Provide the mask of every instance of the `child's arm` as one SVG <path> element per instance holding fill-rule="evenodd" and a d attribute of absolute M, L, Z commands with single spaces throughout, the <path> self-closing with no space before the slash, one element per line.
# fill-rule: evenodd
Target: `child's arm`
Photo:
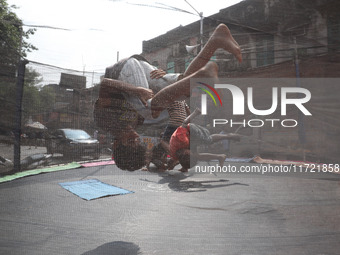
<path fill-rule="evenodd" d="M 150 164 L 152 157 L 152 149 L 148 148 L 147 148 L 145 157 L 145 161 L 146 165 L 140 170 L 144 171 L 148 171 L 150 166 Z"/>
<path fill-rule="evenodd" d="M 182 127 L 186 127 L 188 123 L 190 123 L 192 119 L 193 119 L 202 112 L 200 110 L 199 108 L 196 108 L 193 113 L 190 114 L 184 121 L 182 125 Z"/>
<path fill-rule="evenodd" d="M 188 106 L 186 102 L 185 105 L 186 114 L 188 117 L 191 113 L 189 106 Z"/>
<path fill-rule="evenodd" d="M 112 93 L 123 92 L 129 95 L 133 95 L 139 97 L 143 104 L 147 106 L 147 100 L 153 97 L 154 95 L 153 91 L 151 89 L 147 89 L 142 87 L 137 87 L 122 81 L 112 79 L 104 78 L 101 83 L 99 94 L 99 98 L 106 98 L 109 93 Z"/>
<path fill-rule="evenodd" d="M 219 165 L 222 167 L 227 156 L 224 154 L 220 154 L 204 153 L 198 153 L 198 157 L 200 161 L 206 161 L 208 162 L 212 160 L 217 160 L 219 161 Z"/>
<path fill-rule="evenodd" d="M 168 153 L 170 152 L 170 148 L 169 143 L 165 142 L 167 141 L 161 140 L 160 143 L 163 149 Z"/>

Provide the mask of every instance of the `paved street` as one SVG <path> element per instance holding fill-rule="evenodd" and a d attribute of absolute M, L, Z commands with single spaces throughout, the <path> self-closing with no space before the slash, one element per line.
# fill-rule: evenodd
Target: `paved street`
<path fill-rule="evenodd" d="M 46 147 L 37 146 L 39 147 L 31 146 L 21 146 L 21 153 L 20 157 L 22 161 L 26 157 L 38 154 L 46 154 L 47 152 Z M 8 145 L 1 143 L 0 144 L 0 156 L 12 161 L 13 163 L 14 157 L 14 146 L 12 145 Z M 51 161 L 47 164 L 52 165 L 64 164 L 74 160 L 77 161 L 84 161 L 88 160 L 87 158 L 83 158 L 73 159 L 65 158 L 60 154 L 54 154 L 51 160 Z M 111 157 L 111 156 L 108 151 L 102 149 L 102 153 L 100 159 L 107 159 Z M 9 171 L 7 170 L 5 171 L 0 168 L 0 174 L 4 175 Z"/>
<path fill-rule="evenodd" d="M 338 255 L 340 251 L 340 175 L 326 173 L 274 174 L 262 175 L 258 174 L 200 173 L 192 169 L 187 174 L 176 171 L 162 173 L 137 171 L 133 172 L 121 171 L 113 165 L 89 167 L 32 176 L 0 184 L 0 219 L 1 225 L 0 254 L 50 254 L 87 254 L 115 254 L 157 254 L 166 255 L 181 254 L 185 255 L 196 254 L 232 254 L 257 255 L 331 254 Z M 131 194 L 106 197 L 89 201 L 80 198 L 62 188 L 59 183 L 89 179 L 94 179 L 135 192 Z M 243 165 L 251 166 L 255 164 L 232 164 L 238 169 Z"/>

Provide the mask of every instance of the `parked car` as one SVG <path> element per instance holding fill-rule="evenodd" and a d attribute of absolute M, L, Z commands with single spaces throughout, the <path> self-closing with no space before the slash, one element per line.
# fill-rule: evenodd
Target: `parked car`
<path fill-rule="evenodd" d="M 78 158 L 82 157 L 87 156 L 97 159 L 100 157 L 100 152 L 99 141 L 91 137 L 86 131 L 78 129 L 57 129 L 48 135 L 46 141 L 47 153 L 51 154 L 58 153 L 63 154 L 64 157 L 69 157 Z"/>

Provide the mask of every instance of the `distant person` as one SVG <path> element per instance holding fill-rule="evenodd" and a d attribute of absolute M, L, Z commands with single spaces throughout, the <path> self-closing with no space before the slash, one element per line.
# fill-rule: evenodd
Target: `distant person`
<path fill-rule="evenodd" d="M 98 130 L 95 130 L 93 135 L 94 139 L 98 139 Z"/>

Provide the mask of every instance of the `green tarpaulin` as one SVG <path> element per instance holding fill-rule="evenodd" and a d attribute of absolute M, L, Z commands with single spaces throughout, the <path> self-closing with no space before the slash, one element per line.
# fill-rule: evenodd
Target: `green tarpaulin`
<path fill-rule="evenodd" d="M 55 166 L 47 168 L 37 169 L 26 171 L 20 172 L 10 175 L 5 176 L 0 178 L 0 183 L 11 181 L 20 178 L 35 175 L 39 174 L 44 173 L 59 171 L 77 168 L 83 167 L 78 163 L 74 162 L 70 163 L 65 165 Z"/>

